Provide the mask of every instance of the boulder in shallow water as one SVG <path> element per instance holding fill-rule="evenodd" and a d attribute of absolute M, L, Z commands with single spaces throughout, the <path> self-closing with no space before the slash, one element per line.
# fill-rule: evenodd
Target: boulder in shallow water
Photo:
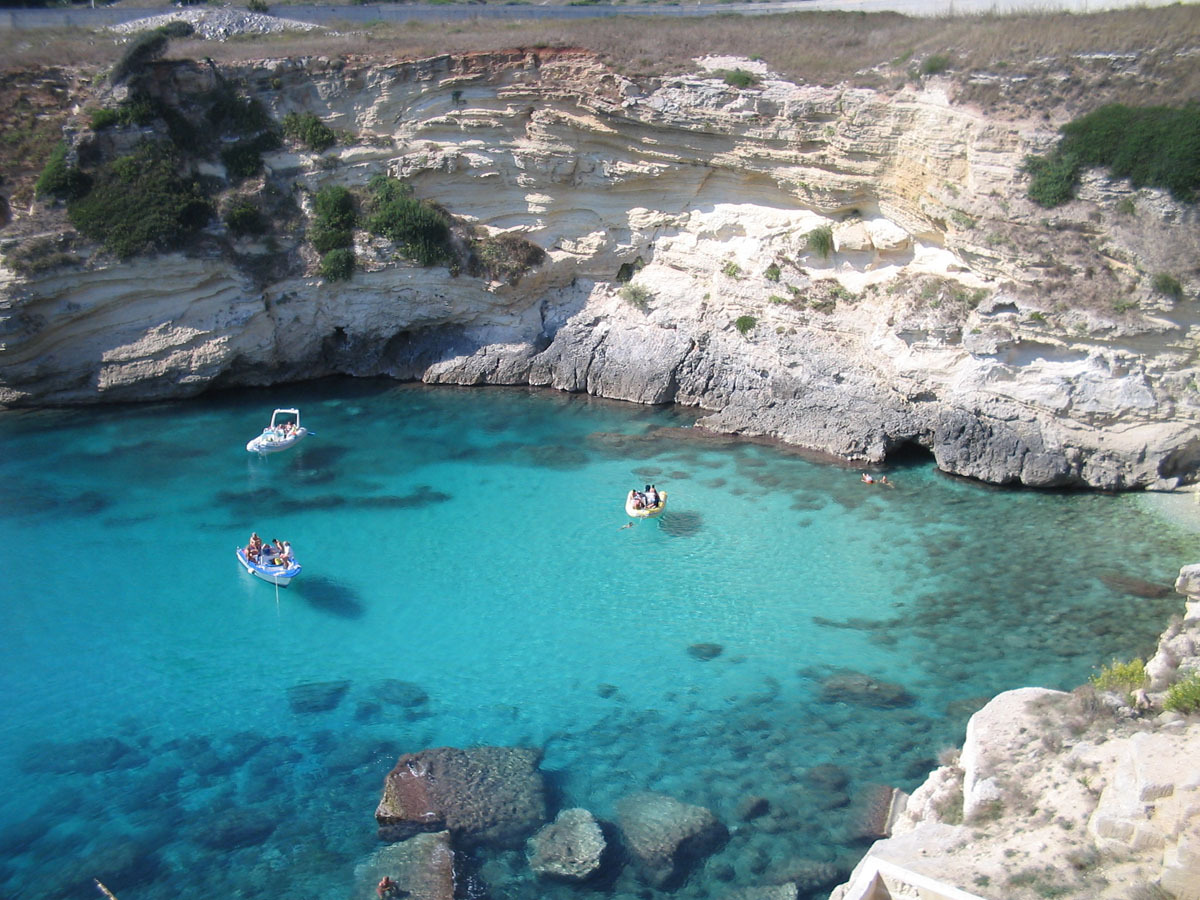
<path fill-rule="evenodd" d="M 845 769 L 833 763 L 825 763 L 812 767 L 805 772 L 804 777 L 807 782 L 819 790 L 830 792 L 841 791 L 849 782 L 849 776 Z"/>
<path fill-rule="evenodd" d="M 832 862 L 811 859 L 804 857 L 792 857 L 773 862 L 766 874 L 766 878 L 773 883 L 784 883 L 789 884 L 805 897 L 828 891 L 840 881 L 845 872 Z"/>
<path fill-rule="evenodd" d="M 526 851 L 531 870 L 539 876 L 574 881 L 583 881 L 598 871 L 606 844 L 601 828 L 593 815 L 585 809 L 575 808 L 561 811 L 553 822 L 543 827 L 527 842 Z"/>
<path fill-rule="evenodd" d="M 756 887 L 749 887 L 736 890 L 721 896 L 721 900 L 797 900 L 798 891 L 796 885 L 788 883 Z"/>
<path fill-rule="evenodd" d="M 350 681 L 334 681 L 330 682 L 297 684 L 290 688 L 287 693 L 289 704 L 293 712 L 300 714 L 308 714 L 329 711 L 337 707 L 349 689 Z"/>
<path fill-rule="evenodd" d="M 720 655 L 723 651 L 722 645 L 714 643 L 697 643 L 689 646 L 687 649 L 688 654 L 697 659 L 704 661 L 713 659 Z"/>
<path fill-rule="evenodd" d="M 727 839 L 728 831 L 707 808 L 683 803 L 669 796 L 651 793 L 639 793 L 623 797 L 617 804 L 617 818 L 626 848 L 643 880 L 657 889 L 671 890 L 683 883 L 694 864 L 717 849 Z"/>
<path fill-rule="evenodd" d="M 533 831 L 547 820 L 544 776 L 537 768 L 541 753 L 530 748 L 478 747 L 465 750 L 445 746 L 402 756 L 385 779 L 383 795 L 375 813 L 381 839 L 398 841 L 420 832 L 450 830 L 457 847 L 465 849 L 480 845 L 502 848 L 518 848 Z"/>
<path fill-rule="evenodd" d="M 738 818 L 743 821 L 750 821 L 765 815 L 770 811 L 770 802 L 767 798 L 760 795 L 748 795 L 739 801 L 736 813 Z"/>
<path fill-rule="evenodd" d="M 1147 599 L 1160 599 L 1167 596 L 1171 593 L 1171 586 L 1164 584 L 1152 582 L 1141 578 L 1120 573 L 1109 572 L 1101 574 L 1100 578 L 1107 586 L 1118 592 Z"/>
<path fill-rule="evenodd" d="M 220 811 L 213 814 L 206 820 L 196 822 L 196 831 L 191 837 L 196 842 L 213 850 L 224 851 L 261 844 L 273 833 L 280 818 L 278 811 L 264 808 L 239 807 Z"/>
<path fill-rule="evenodd" d="M 376 685 L 374 691 L 375 697 L 382 703 L 401 706 L 407 708 L 413 708 L 425 705 L 429 698 L 427 692 L 416 683 L 396 679 L 385 679 Z"/>
<path fill-rule="evenodd" d="M 854 799 L 847 828 L 847 836 L 851 841 L 875 840 L 889 836 L 894 823 L 903 810 L 907 795 L 889 786 L 883 785 L 870 785 L 858 791 Z"/>
<path fill-rule="evenodd" d="M 383 877 L 389 877 L 397 886 L 396 897 L 406 900 L 453 900 L 456 877 L 454 854 L 449 831 L 418 834 L 404 841 L 387 845 L 374 853 L 368 861 L 355 870 L 354 900 L 378 900 L 377 887 Z"/>
<path fill-rule="evenodd" d="M 832 675 L 825 679 L 822 685 L 820 698 L 823 702 L 830 703 L 841 702 L 876 708 L 893 708 L 913 705 L 916 698 L 900 685 L 878 680 L 863 673 L 852 671 L 844 671 Z"/>

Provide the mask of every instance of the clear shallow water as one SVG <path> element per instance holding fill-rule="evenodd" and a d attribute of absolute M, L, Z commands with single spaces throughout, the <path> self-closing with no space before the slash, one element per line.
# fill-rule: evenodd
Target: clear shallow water
<path fill-rule="evenodd" d="M 1179 603 L 1173 592 L 1147 600 L 1133 578 L 1168 588 L 1186 557 L 1186 535 L 1149 516 L 1129 497 L 1000 491 L 939 476 L 925 460 L 894 468 L 895 489 L 859 484 L 857 471 L 822 465 L 772 447 L 696 440 L 688 415 L 549 393 L 428 389 L 387 383 L 334 381 L 177 404 L 0 415 L 0 594 L 6 623 L 0 634 L 0 897 L 95 897 L 94 876 L 126 899 L 193 896 L 341 898 L 351 896 L 355 870 L 377 847 L 372 816 L 384 776 L 401 753 L 442 745 L 515 744 L 542 747 L 560 806 L 582 805 L 607 818 L 621 795 L 650 789 L 710 807 L 735 835 L 675 896 L 703 898 L 782 879 L 803 861 L 850 866 L 864 847 L 854 840 L 859 802 L 875 783 L 915 788 L 984 697 L 1025 684 L 1072 688 L 1098 664 L 1147 652 Z M 284 592 L 240 572 L 231 551 L 253 531 L 291 540 L 305 572 Z M 241 449 L 276 405 L 299 405 L 314 436 L 287 453 L 260 459 Z M 531 881 L 518 853 L 477 859 L 495 897 L 547 897 L 573 891 Z M 911 703 L 881 710 L 831 690 L 829 679 L 845 669 L 903 687 Z M 624 491 L 651 480 L 671 493 L 664 518 L 625 529 Z M 305 710 L 296 686 L 333 681 L 344 691 L 331 710 Z M 737 813 L 748 796 L 767 797 L 771 813 L 747 823 Z M 807 773 L 830 762 L 841 768 L 842 788 Z M 687 652 L 694 643 L 720 644 L 721 655 L 704 661 Z M 631 894 L 641 887 L 621 879 L 599 893 Z"/>

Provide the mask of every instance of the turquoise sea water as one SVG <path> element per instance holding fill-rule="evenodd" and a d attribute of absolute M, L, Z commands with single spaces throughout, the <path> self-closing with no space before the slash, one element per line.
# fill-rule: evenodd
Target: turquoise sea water
<path fill-rule="evenodd" d="M 584 806 L 605 820 L 621 795 L 650 789 L 711 808 L 734 835 L 674 896 L 717 899 L 735 888 L 784 881 L 790 869 L 822 861 L 843 873 L 865 849 L 855 819 L 873 784 L 914 789 L 986 696 L 1028 684 L 1070 689 L 1111 658 L 1146 653 L 1181 600 L 1167 590 L 1188 554 L 1188 539 L 1127 497 L 1004 491 L 940 476 L 925 459 L 893 466 L 894 489 L 859 484 L 857 470 L 816 463 L 780 448 L 701 439 L 686 413 L 529 391 L 432 389 L 381 382 L 332 381 L 151 406 L 0 414 L 0 690 L 0 897 L 96 897 L 95 877 L 127 900 L 189 896 L 327 900 L 355 896 L 355 870 L 377 847 L 373 816 L 384 776 L 400 754 L 434 746 L 523 745 L 542 748 L 556 807 Z M 235 564 L 233 548 L 253 531 L 290 540 L 305 571 L 287 591 L 251 578 Z M 535 883 L 516 852 L 472 859 L 495 898 L 565 896 L 578 890 Z M 315 435 L 286 453 L 260 458 L 243 450 L 276 406 L 298 405 Z M 670 492 L 666 515 L 625 529 L 624 492 L 649 481 Z M 836 689 L 849 671 L 874 678 L 896 706 L 881 707 Z M 656 897 L 624 874 L 584 893 Z M 749 797 L 766 798 L 768 815 L 742 820 Z M 713 659 L 688 651 L 699 643 L 720 645 Z"/>

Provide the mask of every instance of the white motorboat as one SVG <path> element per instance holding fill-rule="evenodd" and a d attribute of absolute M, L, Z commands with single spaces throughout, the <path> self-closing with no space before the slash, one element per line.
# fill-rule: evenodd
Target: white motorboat
<path fill-rule="evenodd" d="M 280 408 L 274 410 L 270 423 L 262 433 L 247 443 L 246 447 L 247 451 L 262 454 L 273 453 L 288 449 L 297 443 L 310 433 L 300 422 L 300 411 L 296 408 Z"/>
<path fill-rule="evenodd" d="M 293 559 L 278 563 L 274 562 L 279 557 L 271 557 L 271 547 L 265 547 L 262 554 L 257 562 L 250 560 L 245 548 L 239 546 L 236 550 L 236 555 L 238 560 L 247 572 L 263 580 L 281 587 L 287 587 L 292 579 L 301 572 L 301 566 Z"/>

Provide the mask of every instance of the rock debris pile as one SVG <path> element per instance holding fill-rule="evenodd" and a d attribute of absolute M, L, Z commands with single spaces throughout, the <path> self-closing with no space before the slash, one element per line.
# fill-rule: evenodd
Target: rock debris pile
<path fill-rule="evenodd" d="M 195 36 L 208 40 L 223 41 L 235 35 L 248 34 L 270 34 L 293 30 L 308 31 L 316 30 L 322 27 L 311 23 L 241 10 L 227 9 L 182 9 L 172 13 L 140 19 L 112 26 L 111 30 L 121 34 L 131 34 L 160 27 L 174 21 L 186 21 L 195 28 Z"/>

